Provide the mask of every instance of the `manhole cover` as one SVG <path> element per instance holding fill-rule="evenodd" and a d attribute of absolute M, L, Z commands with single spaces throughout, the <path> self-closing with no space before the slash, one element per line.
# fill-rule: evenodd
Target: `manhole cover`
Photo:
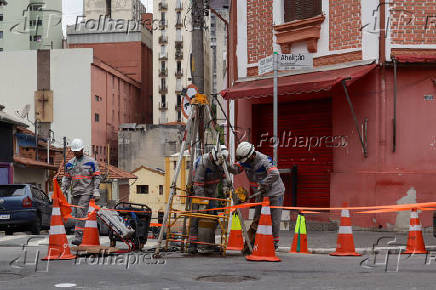
<path fill-rule="evenodd" d="M 22 275 L 14 273 L 0 273 L 0 282 L 8 281 L 13 280 L 18 278 L 22 278 Z"/>
<path fill-rule="evenodd" d="M 226 275 L 212 275 L 208 276 L 201 276 L 195 279 L 198 281 L 213 282 L 219 282 L 234 283 L 257 280 L 257 278 L 250 276 L 227 275 Z"/>

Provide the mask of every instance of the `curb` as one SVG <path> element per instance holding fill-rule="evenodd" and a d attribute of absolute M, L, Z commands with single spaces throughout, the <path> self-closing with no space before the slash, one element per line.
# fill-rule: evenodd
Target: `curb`
<path fill-rule="evenodd" d="M 378 247 L 374 250 L 372 247 L 364 248 L 356 248 L 355 251 L 360 254 L 363 255 L 367 255 L 375 253 L 379 253 L 381 250 L 392 249 L 399 249 L 397 248 L 405 249 L 404 245 L 399 247 Z M 308 248 L 308 251 L 313 254 L 329 254 L 336 251 L 336 248 Z M 290 251 L 290 247 L 279 247 L 277 251 L 281 253 L 285 253 L 290 254 L 289 251 Z"/>

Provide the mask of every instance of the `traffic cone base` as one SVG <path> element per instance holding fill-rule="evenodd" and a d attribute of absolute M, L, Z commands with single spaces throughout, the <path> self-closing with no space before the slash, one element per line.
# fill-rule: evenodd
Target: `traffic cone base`
<path fill-rule="evenodd" d="M 49 232 L 49 238 L 48 255 L 41 260 L 70 260 L 76 258 L 76 256 L 71 254 L 71 252 L 66 235 L 65 229 L 61 215 L 58 200 L 54 198 L 53 204 L 51 220 L 51 224 Z"/>
<path fill-rule="evenodd" d="M 233 214 L 232 219 L 232 225 L 231 229 L 227 246 L 227 250 L 231 250 L 240 251 L 244 248 L 243 236 L 242 235 L 242 230 L 239 218 L 237 214 Z"/>
<path fill-rule="evenodd" d="M 282 261 L 276 256 L 275 252 L 274 243 L 272 233 L 272 225 L 271 214 L 269 204 L 269 198 L 265 197 L 262 204 L 261 214 L 255 237 L 255 244 L 253 248 L 253 252 L 249 255 L 245 257 L 247 260 L 254 261 L 266 261 L 277 262 Z"/>
<path fill-rule="evenodd" d="M 350 215 L 348 208 L 341 211 L 341 218 L 340 225 L 337 238 L 337 247 L 335 252 L 328 254 L 334 256 L 362 256 L 355 251 L 354 240 L 352 232 L 352 227 Z"/>
<path fill-rule="evenodd" d="M 307 233 L 304 214 L 302 215 L 298 214 L 297 220 L 295 226 L 295 232 L 293 242 L 290 249 L 289 253 L 294 253 L 311 254 L 308 250 L 307 239 Z"/>
<path fill-rule="evenodd" d="M 407 245 L 406 250 L 401 254 L 426 254 L 427 252 L 425 248 L 425 245 L 422 232 L 422 226 L 419 219 L 418 213 L 416 209 L 412 209 L 411 213 L 409 230 L 408 237 Z"/>

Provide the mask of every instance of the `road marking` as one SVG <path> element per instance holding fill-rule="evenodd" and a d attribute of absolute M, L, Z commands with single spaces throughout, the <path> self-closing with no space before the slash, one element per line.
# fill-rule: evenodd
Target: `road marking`
<path fill-rule="evenodd" d="M 76 285 L 78 284 L 70 283 L 58 283 L 60 284 L 55 284 L 54 287 L 59 288 L 70 288 L 78 286 Z"/>

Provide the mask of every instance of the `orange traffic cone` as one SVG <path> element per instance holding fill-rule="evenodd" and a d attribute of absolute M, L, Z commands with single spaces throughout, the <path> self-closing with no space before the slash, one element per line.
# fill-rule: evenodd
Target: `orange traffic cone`
<path fill-rule="evenodd" d="M 406 250 L 403 254 L 426 254 L 427 252 L 425 248 L 425 244 L 423 238 L 422 230 L 422 226 L 419 219 L 417 210 L 416 209 L 412 209 L 411 213 L 409 231 L 408 236 L 408 240 Z"/>
<path fill-rule="evenodd" d="M 305 219 L 304 215 L 300 214 L 298 214 L 297 219 L 295 226 L 295 232 L 293 242 L 289 253 L 301 253 L 310 254 L 309 250 L 308 252 L 307 233 Z"/>
<path fill-rule="evenodd" d="M 245 257 L 247 260 L 256 261 L 272 261 L 276 262 L 281 261 L 276 255 L 274 245 L 272 233 L 272 225 L 271 214 L 269 204 L 269 198 L 265 196 L 262 204 L 261 215 L 256 233 L 255 240 L 255 244 L 253 248 L 253 253 Z"/>
<path fill-rule="evenodd" d="M 242 234 L 242 230 L 240 222 L 238 215 L 235 212 L 232 217 L 232 225 L 228 242 L 227 246 L 227 250 L 233 250 L 240 251 L 243 249 L 244 245 Z"/>
<path fill-rule="evenodd" d="M 68 260 L 76 258 L 76 256 L 71 254 L 71 251 L 68 242 L 63 221 L 61 215 L 58 198 L 53 199 L 51 222 L 49 233 L 49 238 L 48 255 L 42 260 Z"/>
<path fill-rule="evenodd" d="M 362 255 L 356 252 L 355 253 L 354 238 L 353 240 L 352 227 L 349 209 L 343 209 L 341 212 L 341 217 L 339 231 L 338 230 L 337 246 L 336 251 L 329 255 L 336 256 L 360 256 Z"/>
<path fill-rule="evenodd" d="M 91 199 L 89 204 L 88 213 L 88 217 L 85 223 L 84 231 L 83 235 L 82 242 L 80 246 L 90 247 L 88 246 L 100 246 L 99 233 L 97 225 L 96 211 L 97 205 L 96 207 L 94 199 Z"/>

